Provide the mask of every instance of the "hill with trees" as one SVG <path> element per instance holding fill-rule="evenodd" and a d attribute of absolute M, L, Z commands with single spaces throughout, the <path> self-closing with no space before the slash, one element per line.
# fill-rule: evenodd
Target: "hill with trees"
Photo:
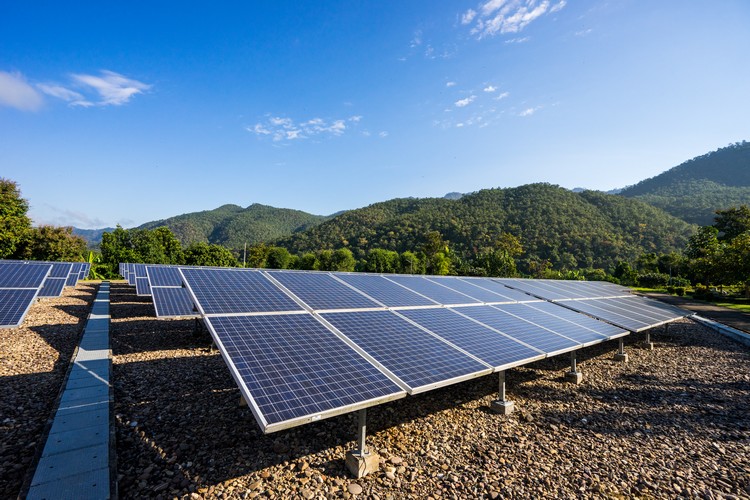
<path fill-rule="evenodd" d="M 640 182 L 621 191 L 622 196 L 642 200 L 690 223 L 706 226 L 714 222 L 715 211 L 750 204 L 750 142 L 743 141 L 701 156 L 694 158 L 659 175 Z"/>
<path fill-rule="evenodd" d="M 305 231 L 277 240 L 274 244 L 298 254 L 325 249 L 349 248 L 357 259 L 364 259 L 370 250 L 377 249 L 399 252 L 424 250 L 438 234 L 452 253 L 453 262 L 466 263 L 478 261 L 500 248 L 506 248 L 509 237 L 517 241 L 522 249 L 518 260 L 520 272 L 534 274 L 545 268 L 565 270 L 588 268 L 614 269 L 618 262 L 632 260 L 645 252 L 666 253 L 682 249 L 696 228 L 642 201 L 591 191 L 577 193 L 549 184 L 532 184 L 514 188 L 481 190 L 455 199 L 438 198 L 396 199 L 349 211 Z M 462 272 L 472 272 L 464 264 Z"/>
<path fill-rule="evenodd" d="M 220 244 L 227 247 L 236 249 L 241 248 L 246 244 L 250 245 L 280 238 L 308 229 L 324 221 L 329 217 L 310 214 L 297 210 L 278 208 L 254 203 L 246 208 L 231 204 L 227 204 L 212 210 L 184 214 L 166 219 L 151 222 L 141 225 L 136 229 L 154 229 L 158 227 L 168 227 L 179 241 L 185 246 L 195 243 Z"/>

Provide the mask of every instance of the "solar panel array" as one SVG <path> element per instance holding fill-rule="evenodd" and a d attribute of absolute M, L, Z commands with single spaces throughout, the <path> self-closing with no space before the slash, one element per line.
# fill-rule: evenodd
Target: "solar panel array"
<path fill-rule="evenodd" d="M 31 265 L 25 262 L 1 261 L 0 266 L 0 328 L 10 328 L 20 326 L 31 305 L 35 299 L 52 269 L 52 264 L 45 264 Z"/>
<path fill-rule="evenodd" d="M 602 342 L 688 315 L 686 311 L 631 295 L 627 288 L 607 283 L 353 273 L 122 264 L 121 273 L 138 288 L 138 280 L 145 278 L 158 318 L 202 316 L 243 395 L 263 431 L 270 432 L 466 380 Z"/>

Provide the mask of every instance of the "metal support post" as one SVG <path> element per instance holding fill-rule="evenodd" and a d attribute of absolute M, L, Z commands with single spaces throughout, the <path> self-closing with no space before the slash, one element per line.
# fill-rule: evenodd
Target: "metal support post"
<path fill-rule="evenodd" d="M 366 428 L 367 410 L 366 408 L 359 411 L 358 418 L 359 433 L 358 444 L 358 448 L 359 452 L 363 455 L 367 454 L 366 439 Z"/>
<path fill-rule="evenodd" d="M 619 343 L 618 351 L 614 356 L 614 360 L 622 362 L 627 362 L 628 360 L 628 356 L 629 355 L 624 352 L 624 341 L 622 338 L 618 339 Z"/>
<path fill-rule="evenodd" d="M 582 373 L 577 370 L 577 351 L 571 351 L 570 356 L 571 368 L 570 372 L 566 373 L 565 378 L 567 382 L 572 383 L 577 385 L 582 383 Z"/>
<path fill-rule="evenodd" d="M 651 330 L 647 330 L 646 333 L 646 338 L 644 344 L 644 348 L 648 350 L 653 350 L 654 348 L 653 342 L 651 340 Z"/>
<path fill-rule="evenodd" d="M 511 414 L 514 410 L 514 402 L 506 400 L 506 386 L 505 371 L 500 371 L 498 374 L 498 400 L 491 402 L 491 408 L 496 412 L 505 415 Z"/>
<path fill-rule="evenodd" d="M 358 449 L 347 452 L 345 464 L 354 477 L 360 478 L 372 472 L 376 472 L 379 468 L 379 455 L 369 452 L 366 445 L 366 431 L 367 409 L 360 409 L 358 415 Z"/>

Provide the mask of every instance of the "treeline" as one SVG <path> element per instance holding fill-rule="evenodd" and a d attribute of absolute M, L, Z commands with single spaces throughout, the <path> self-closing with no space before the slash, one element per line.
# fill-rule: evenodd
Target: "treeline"
<path fill-rule="evenodd" d="M 73 235 L 72 228 L 47 225 L 32 227 L 32 221 L 27 215 L 29 206 L 27 201 L 21 197 L 21 193 L 16 183 L 10 180 L 0 178 L 0 258 L 6 259 L 59 261 L 85 261 L 84 256 L 88 255 L 87 244 L 83 238 Z"/>

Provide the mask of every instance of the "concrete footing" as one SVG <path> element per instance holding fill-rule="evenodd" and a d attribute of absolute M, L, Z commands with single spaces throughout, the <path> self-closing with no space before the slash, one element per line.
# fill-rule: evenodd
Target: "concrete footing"
<path fill-rule="evenodd" d="M 512 413 L 515 409 L 514 402 L 506 400 L 496 400 L 491 402 L 491 409 L 497 413 L 504 415 L 508 415 Z"/>
<path fill-rule="evenodd" d="M 616 361 L 625 363 L 628 362 L 629 358 L 627 353 L 619 353 L 619 352 L 614 355 L 613 359 Z"/>
<path fill-rule="evenodd" d="M 353 450 L 348 452 L 347 451 L 345 462 L 347 468 L 355 478 L 360 478 L 379 470 L 379 456 L 375 453 L 371 452 L 367 452 L 363 454 L 358 450 Z"/>
<path fill-rule="evenodd" d="M 565 381 L 569 383 L 571 383 L 577 385 L 581 384 L 583 379 L 583 374 L 579 371 L 574 371 L 576 372 L 570 371 L 572 372 L 567 372 L 565 375 Z"/>
<path fill-rule="evenodd" d="M 643 344 L 643 348 L 646 350 L 652 351 L 654 350 L 654 346 L 653 342 L 644 342 Z"/>

